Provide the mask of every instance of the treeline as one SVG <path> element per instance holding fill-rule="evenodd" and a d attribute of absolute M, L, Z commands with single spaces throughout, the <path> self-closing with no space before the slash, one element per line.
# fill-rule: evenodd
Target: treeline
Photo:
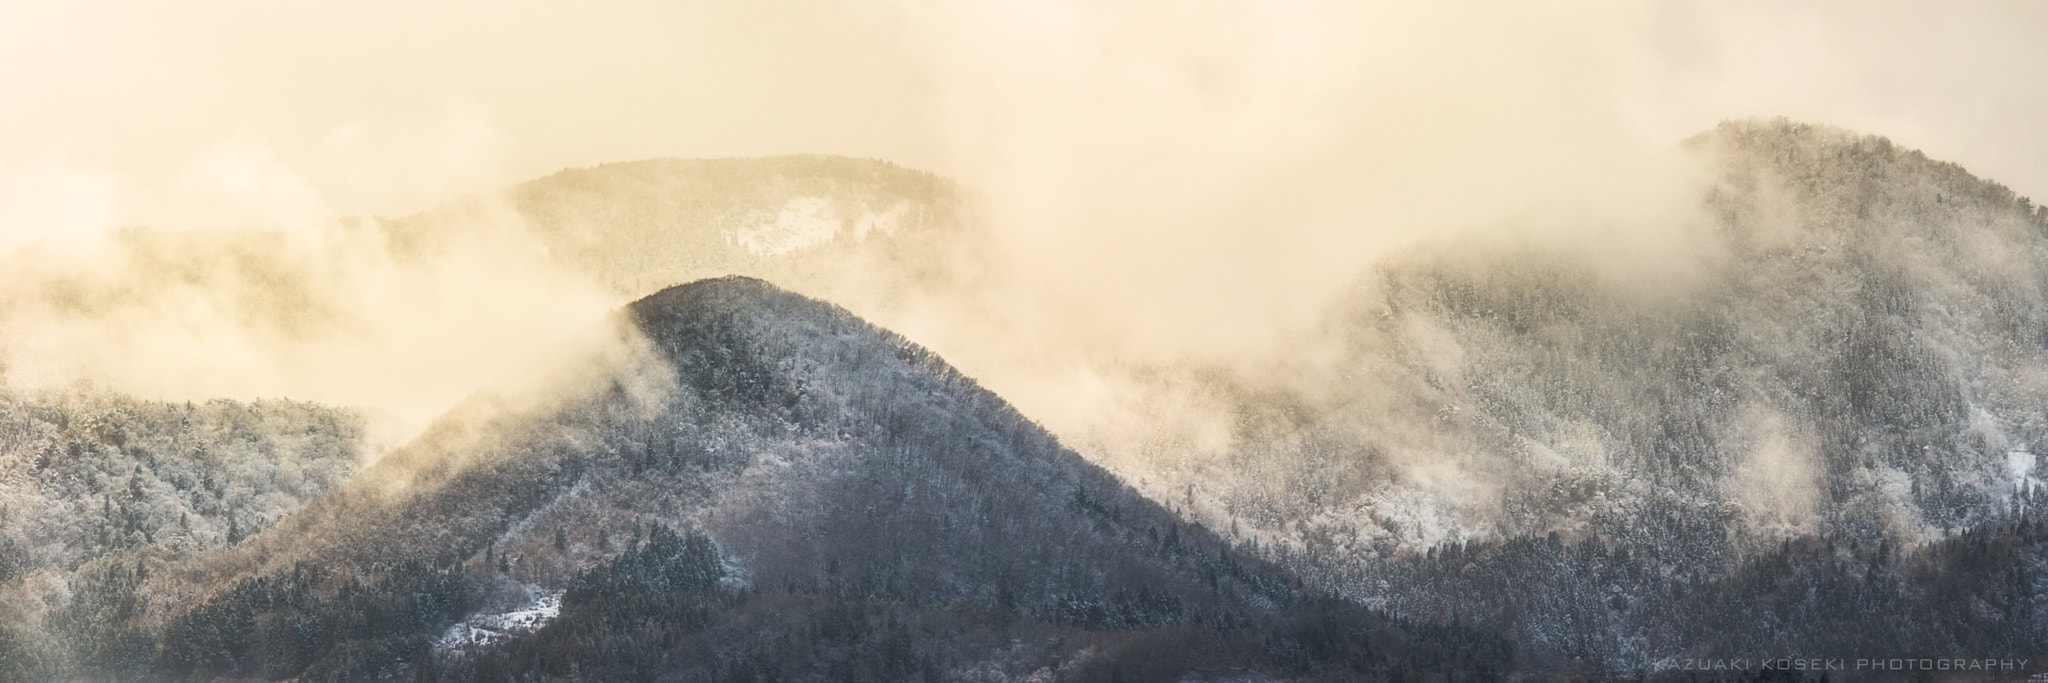
<path fill-rule="evenodd" d="M 723 571 L 714 545 L 699 533 L 681 536 L 659 529 L 614 560 L 587 573 L 567 595 L 560 618 L 535 635 L 481 653 L 447 652 L 428 660 L 416 674 L 419 680 L 450 681 L 527 680 L 633 680 L 766 681 L 818 678 L 857 681 L 944 681 L 987 677 L 1022 678 L 1044 670 L 1071 681 L 1174 681 L 1203 668 L 1255 668 L 1309 680 L 1350 680 L 1414 674 L 1432 677 L 1458 671 L 1477 676 L 1500 672 L 1513 653 L 1505 639 L 1463 627 L 1421 627 L 1392 621 L 1354 604 L 1333 599 L 1304 600 L 1272 613 L 1222 622 L 1106 625 L 1091 619 L 1034 618 L 1006 605 L 920 605 L 811 593 L 720 589 Z"/>
<path fill-rule="evenodd" d="M 1659 661 L 1742 656 L 2031 658 L 2048 653 L 2048 515 L 2032 500 L 2024 510 L 1927 545 L 1914 547 L 1822 536 L 1797 537 L 1742 560 L 1728 572 L 1694 572 L 1684 558 L 1651 545 L 1620 543 L 1597 537 L 1566 541 L 1555 535 L 1445 545 L 1386 562 L 1355 566 L 1351 584 L 1382 586 L 1354 592 L 1350 596 L 1417 619 L 1458 623 L 1504 635 L 1517 645 L 1517 670 L 1631 675 L 1655 673 Z"/>
<path fill-rule="evenodd" d="M 1222 630 L 1197 624 L 1125 629 L 1086 629 L 984 609 L 919 607 L 796 593 L 689 591 L 618 599 L 566 609 L 561 620 L 536 635 L 474 658 L 445 657 L 422 668 L 424 680 L 594 680 L 763 681 L 787 680 L 930 681 L 1022 679 L 1044 673 L 1066 681 L 1178 681 L 1200 670 L 1256 670 L 1297 680 L 1381 680 L 1408 676 L 1421 679 L 1488 676 L 1503 673 L 1513 650 L 1505 639 L 1468 629 L 1416 627 L 1388 620 L 1348 602 L 1330 601 L 1295 607 L 1258 622 Z"/>
<path fill-rule="evenodd" d="M 1506 638 L 1476 628 L 1402 623 L 1343 600 L 1305 597 L 1280 608 L 1153 624 L 1107 623 L 1077 614 L 1034 616 L 1007 605 L 918 604 L 813 593 L 760 591 L 726 584 L 728 562 L 708 535 L 654 527 L 606 562 L 587 568 L 570 586 L 559 617 L 537 633 L 482 651 L 433 649 L 433 637 L 477 608 L 489 584 L 505 579 L 492 562 L 438 569 L 420 561 L 336 571 L 302 562 L 283 573 L 242 580 L 186 608 L 152 632 L 138 613 L 150 565 L 102 564 L 75 588 L 79 593 L 59 623 L 82 666 L 55 668 L 0 657 L 0 681 L 57 678 L 208 680 L 217 678 L 308 681 L 665 680 L 765 681 L 815 677 L 868 681 L 947 680 L 992 675 L 1019 678 L 1044 670 L 1073 681 L 1173 681 L 1199 669 L 1251 669 L 1310 680 L 1497 674 L 1508 670 L 1516 651 Z"/>

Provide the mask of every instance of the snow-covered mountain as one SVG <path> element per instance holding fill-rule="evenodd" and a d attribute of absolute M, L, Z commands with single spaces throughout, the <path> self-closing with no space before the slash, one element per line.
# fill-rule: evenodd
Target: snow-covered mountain
<path fill-rule="evenodd" d="M 2048 445 L 2048 212 L 2003 187 L 1874 136 L 1781 121 L 1732 122 L 1684 143 L 1707 177 L 1667 224 L 1576 229 L 1506 226 L 1414 244 L 1380 258 L 1314 329 L 1277 357 L 1092 368 L 1144 410 L 1108 415 L 1076 452 L 932 354 L 821 299 L 910 321 L 995 312 L 993 243 L 962 192 L 942 179 L 882 163 L 825 157 L 639 162 L 570 171 L 408 218 L 352 225 L 400 267 L 484 242 L 516 245 L 633 303 L 567 362 L 534 367 L 525 385 L 478 392 L 406 446 L 288 518 L 282 515 L 334 483 L 284 488 L 288 474 L 264 474 L 262 534 L 224 548 L 220 517 L 187 517 L 193 543 L 164 544 L 169 509 L 91 490 L 95 483 L 180 492 L 178 467 L 152 461 L 177 406 L 150 404 L 126 446 L 108 435 L 16 439 L 64 461 L 37 478 L 42 519 L 99 502 L 101 532 L 60 548 L 1 518 L 0 531 L 35 556 L 0 593 L 23 618 L 0 632 L 0 670 L 24 676 L 500 679 L 519 675 L 594 680 L 657 674 L 683 679 L 1175 680 L 1224 672 L 1343 679 L 1412 670 L 1574 675 L 1654 674 L 1674 660 L 1741 656 L 2031 658 L 2048 636 L 2048 530 L 2038 456 Z M 272 336 L 322 335 L 350 317 L 260 297 L 244 310 Z M 139 232 L 125 236 L 156 268 L 217 246 Z M 289 451 L 292 421 L 218 438 Z M 243 283 L 233 268 L 194 281 Z M 226 505 L 193 493 L 177 505 Z"/>
<path fill-rule="evenodd" d="M 1383 259 L 1305 347 L 1318 350 L 1247 372 L 1168 368 L 1151 378 L 1162 390 L 1202 394 L 1231 417 L 1231 454 L 1185 479 L 1209 490 L 1283 561 L 1362 601 L 1415 617 L 1463 617 L 1505 628 L 1520 646 L 1626 669 L 1722 645 L 1805 652 L 2035 652 L 2048 627 L 2030 606 L 2048 597 L 2040 530 L 2038 462 L 2048 431 L 2048 213 L 2006 188 L 1877 137 L 1781 121 L 1732 122 L 1685 143 L 1711 173 L 1691 223 L 1642 227 L 1660 247 L 1638 261 L 1601 239 L 1503 230 L 1422 243 Z M 1854 616 L 1869 611 L 1899 628 L 1879 628 Z"/>
<path fill-rule="evenodd" d="M 1619 274 L 1601 243 L 1484 237 L 1422 244 L 1382 261 L 1329 317 L 1336 352 L 1272 365 L 1269 375 L 1315 381 L 1240 381 L 1228 376 L 1207 386 L 1239 407 L 1238 447 L 1275 476 L 1216 472 L 1234 511 L 1252 525 L 1334 542 L 1327 551 L 1352 556 L 1471 538 L 1559 533 L 1643 544 L 1699 544 L 1692 557 L 1708 564 L 1805 534 L 1910 545 L 2003 519 L 2039 488 L 2034 455 L 2048 448 L 2048 386 L 2038 382 L 2048 362 L 2048 215 L 2007 189 L 1872 136 L 1782 122 L 1729 124 L 1687 143 L 1715 169 L 1698 225 L 1664 229 L 1685 255 L 1652 272 Z"/>
<path fill-rule="evenodd" d="M 838 308 L 746 278 L 722 278 L 667 289 L 630 306 L 596 352 L 552 371 L 539 398 L 510 390 L 479 394 L 418 438 L 281 523 L 230 549 L 190 558 L 140 557 L 77 582 L 67 610 L 96 610 L 102 630 L 55 633 L 73 656 L 60 671 L 95 676 L 364 678 L 393 673 L 432 679 L 499 679 L 512 672 L 589 679 L 658 675 L 681 680 L 843 674 L 872 679 L 1060 676 L 1169 678 L 1202 667 L 1257 667 L 1280 672 L 1363 675 L 1406 668 L 1488 670 L 1506 665 L 1504 642 L 1459 628 L 1418 629 L 1303 589 L 1289 572 L 1249 556 L 1137 494 L 929 353 Z M 523 618 L 524 637 L 467 637 L 514 617 Z"/>

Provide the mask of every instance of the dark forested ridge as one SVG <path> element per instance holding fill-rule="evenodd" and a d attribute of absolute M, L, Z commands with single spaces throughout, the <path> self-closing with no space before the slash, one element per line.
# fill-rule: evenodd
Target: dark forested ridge
<path fill-rule="evenodd" d="M 1312 678 L 1378 677 L 1402 671 L 1501 671 L 1514 653 L 1504 640 L 1470 628 L 1409 624 L 1306 590 L 1286 571 L 1245 554 L 1140 496 L 927 352 L 840 309 L 748 279 L 728 278 L 675 287 L 635 303 L 623 315 L 618 348 L 574 369 L 580 391 L 536 402 L 481 395 L 336 491 L 239 546 L 201 557 L 110 566 L 75 585 L 69 609 L 97 609 L 102 629 L 69 637 L 16 674 L 86 677 L 491 680 L 528 676 L 562 680 L 958 680 L 962 679 L 1175 680 L 1192 671 L 1245 669 Z"/>

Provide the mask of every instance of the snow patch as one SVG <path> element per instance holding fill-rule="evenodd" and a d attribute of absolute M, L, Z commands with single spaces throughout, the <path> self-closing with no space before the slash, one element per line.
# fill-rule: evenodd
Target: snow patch
<path fill-rule="evenodd" d="M 739 219 L 744 223 L 725 236 L 730 243 L 738 245 L 756 257 L 771 257 L 827 243 L 833 240 L 843 228 L 850 227 L 855 240 L 864 240 L 871 234 L 887 234 L 901 226 L 913 207 L 908 201 L 899 201 L 880 213 L 864 209 L 858 217 L 848 217 L 833 198 L 820 196 L 799 196 L 789 200 L 772 214 L 755 214 Z"/>
<path fill-rule="evenodd" d="M 832 199 L 825 197 L 798 197 L 790 199 L 774 217 L 740 229 L 733 236 L 734 241 L 755 256 L 774 256 L 830 241 L 842 225 L 833 206 Z"/>
<path fill-rule="evenodd" d="M 2040 479 L 2032 475 L 2036 462 L 2036 456 L 2029 451 L 2021 450 L 2007 451 L 2007 472 L 2013 482 L 2015 493 L 2022 495 L 2029 494 L 2042 484 Z"/>
<path fill-rule="evenodd" d="M 864 239 L 872 232 L 889 233 L 896 229 L 910 210 L 910 203 L 906 201 L 899 201 L 883 213 L 864 212 L 854 223 L 856 239 Z"/>
<path fill-rule="evenodd" d="M 435 649 L 445 651 L 487 648 L 510 639 L 536 632 L 559 616 L 563 590 L 541 590 L 536 592 L 532 600 L 512 611 L 496 613 L 479 613 L 449 627 L 434 643 Z"/>

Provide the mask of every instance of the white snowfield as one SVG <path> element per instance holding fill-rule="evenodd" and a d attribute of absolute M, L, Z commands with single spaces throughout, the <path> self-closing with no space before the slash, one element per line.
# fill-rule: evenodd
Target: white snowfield
<path fill-rule="evenodd" d="M 2015 493 L 2026 496 L 2042 486 L 2043 480 L 2033 475 L 2037 457 L 2031 452 L 2024 450 L 2012 450 L 2007 452 L 2007 471 L 2014 483 Z"/>
<path fill-rule="evenodd" d="M 558 616 L 564 590 L 538 591 L 533 600 L 517 610 L 499 613 L 478 613 L 463 621 L 452 625 L 434 643 L 435 649 L 445 651 L 484 648 L 520 636 L 536 632 Z"/>
<path fill-rule="evenodd" d="M 851 228 L 855 240 L 862 240 L 872 233 L 886 234 L 896 229 L 911 209 L 908 201 L 899 201 L 881 213 L 863 210 L 856 216 L 829 196 L 798 196 L 789 200 L 780 211 L 771 216 L 757 215 L 742 219 L 749 222 L 727 235 L 728 241 L 743 247 L 751 254 L 758 257 L 776 256 L 831 242 L 843 228 Z"/>

